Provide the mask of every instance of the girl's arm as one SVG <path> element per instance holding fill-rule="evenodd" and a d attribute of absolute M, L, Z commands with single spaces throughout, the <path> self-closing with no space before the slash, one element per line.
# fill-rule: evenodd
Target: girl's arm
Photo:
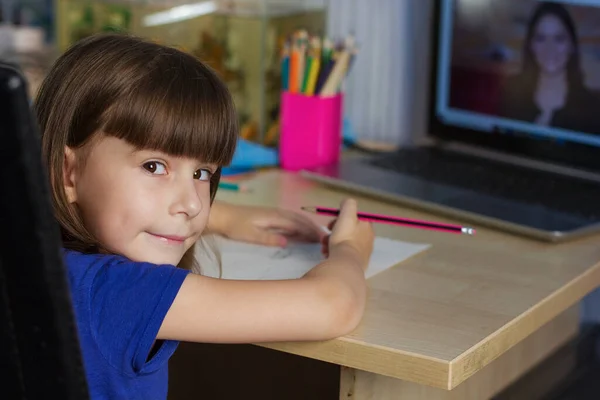
<path fill-rule="evenodd" d="M 227 237 L 234 240 L 272 246 L 285 246 L 288 239 L 311 242 L 319 242 L 325 235 L 321 227 L 302 214 L 279 208 L 237 205 L 216 201 L 212 204 L 208 225 L 208 231 Z"/>
<path fill-rule="evenodd" d="M 329 258 L 315 267 L 302 278 L 294 280 L 274 281 L 240 281 L 222 280 L 190 274 L 184 282 L 161 326 L 157 338 L 198 342 L 226 343 L 319 340 L 331 339 L 348 333 L 356 327 L 362 317 L 367 291 L 364 273 L 372 250 L 373 234 L 371 226 L 356 219 L 356 202 L 350 201 L 344 204 L 339 218 L 335 225 L 330 239 Z"/>
<path fill-rule="evenodd" d="M 232 205 L 218 200 L 215 200 L 211 206 L 208 223 L 207 230 L 213 233 L 224 235 L 226 230 L 230 223 L 231 219 L 231 215 L 228 211 L 231 209 Z"/>

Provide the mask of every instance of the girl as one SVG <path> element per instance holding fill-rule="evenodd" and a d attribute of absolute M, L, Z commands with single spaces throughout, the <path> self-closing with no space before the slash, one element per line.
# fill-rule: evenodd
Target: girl
<path fill-rule="evenodd" d="M 308 240 L 319 240 L 318 229 L 306 219 L 295 214 L 260 208 L 243 208 L 216 203 L 211 211 L 221 170 L 232 158 L 238 132 L 235 112 L 229 92 L 212 71 L 193 57 L 177 50 L 127 36 L 105 35 L 84 39 L 60 57 L 40 89 L 36 109 L 41 128 L 44 156 L 50 173 L 53 202 L 62 233 L 76 319 L 91 397 L 99 399 L 165 399 L 167 395 L 167 362 L 180 340 L 225 343 L 329 339 L 351 332 L 361 319 L 366 297 L 364 271 L 372 250 L 373 233 L 369 225 L 357 220 L 355 201 L 346 200 L 324 248 L 329 257 L 300 279 L 284 281 L 226 281 L 189 273 L 195 243 L 206 230 L 238 239 L 285 245 L 284 237 L 267 233 L 273 229 Z"/>

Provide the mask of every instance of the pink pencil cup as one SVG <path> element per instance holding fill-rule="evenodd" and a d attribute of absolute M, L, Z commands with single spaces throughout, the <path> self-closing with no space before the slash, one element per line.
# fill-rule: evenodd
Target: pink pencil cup
<path fill-rule="evenodd" d="M 307 96 L 302 94 L 283 92 L 281 102 L 281 123 L 279 145 L 279 155 L 281 167 L 286 170 L 295 171 L 308 168 L 337 163 L 340 155 L 343 100 L 342 94 L 330 97 Z"/>

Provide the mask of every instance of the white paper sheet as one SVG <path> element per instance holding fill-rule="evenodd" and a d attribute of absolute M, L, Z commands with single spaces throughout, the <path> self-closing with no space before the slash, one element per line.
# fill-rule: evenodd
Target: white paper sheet
<path fill-rule="evenodd" d="M 319 244 L 292 243 L 285 248 L 277 248 L 237 242 L 219 237 L 215 239 L 222 258 L 222 279 L 260 280 L 295 279 L 301 277 L 323 259 Z M 365 273 L 367 279 L 429 248 L 430 244 L 418 244 L 399 241 L 381 237 L 376 237 L 374 244 L 374 248 L 369 266 Z M 199 256 L 198 260 L 206 271 L 209 260 Z M 212 275 L 209 271 L 206 275 Z"/>

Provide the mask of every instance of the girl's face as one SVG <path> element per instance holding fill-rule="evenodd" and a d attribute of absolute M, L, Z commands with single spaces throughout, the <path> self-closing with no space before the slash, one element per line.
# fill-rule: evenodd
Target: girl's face
<path fill-rule="evenodd" d="M 566 28 L 562 23 L 560 19 L 552 15 L 546 15 L 539 20 L 535 28 L 531 43 L 531 49 L 538 65 L 542 72 L 548 74 L 556 74 L 564 71 L 573 51 L 573 45 L 569 34 Z"/>
<path fill-rule="evenodd" d="M 80 211 L 86 227 L 108 252 L 122 255 L 135 261 L 177 265 L 185 253 L 198 239 L 207 224 L 210 207 L 210 178 L 217 166 L 204 164 L 198 160 L 170 156 L 159 151 L 139 150 L 118 138 L 102 136 L 90 149 L 83 165 L 77 165 L 76 153 L 67 148 L 65 164 L 65 188 L 68 200 L 76 205 Z"/>

